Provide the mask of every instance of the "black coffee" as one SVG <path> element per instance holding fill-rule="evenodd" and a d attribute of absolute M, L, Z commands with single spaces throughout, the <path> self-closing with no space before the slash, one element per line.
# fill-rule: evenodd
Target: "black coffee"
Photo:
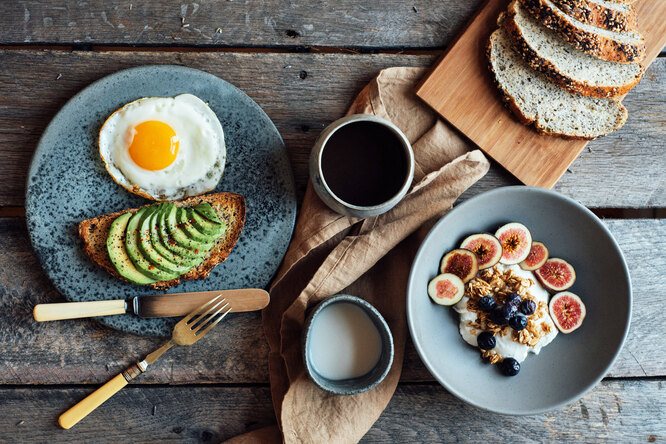
<path fill-rule="evenodd" d="M 361 121 L 348 124 L 335 131 L 326 143 L 322 153 L 322 172 L 327 185 L 336 196 L 347 203 L 358 206 L 373 206 L 387 201 L 397 194 L 404 183 L 408 170 L 407 156 L 398 136 L 385 126 L 374 122 Z"/>

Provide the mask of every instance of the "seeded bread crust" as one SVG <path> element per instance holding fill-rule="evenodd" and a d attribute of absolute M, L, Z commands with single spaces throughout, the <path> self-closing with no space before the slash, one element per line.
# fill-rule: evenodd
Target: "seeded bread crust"
<path fill-rule="evenodd" d="M 619 64 L 599 59 L 570 47 L 565 43 L 559 43 L 559 37 L 552 31 L 537 24 L 528 16 L 521 16 L 521 4 L 515 0 L 509 6 L 506 13 L 502 13 L 498 20 L 498 24 L 506 29 L 511 39 L 514 48 L 532 68 L 544 74 L 555 84 L 572 92 L 587 96 L 606 98 L 616 97 L 625 94 L 638 84 L 643 74 L 643 67 L 639 64 Z M 559 51 L 559 63 L 576 63 L 596 72 L 605 72 L 608 77 L 604 81 L 603 85 L 596 84 L 590 79 L 585 77 L 579 72 L 569 69 L 569 74 L 564 66 L 558 67 L 556 63 L 540 53 L 540 49 L 529 43 L 530 38 L 524 34 L 529 31 L 520 26 L 524 23 L 532 23 L 542 33 L 538 36 L 534 36 L 542 39 L 543 44 L 551 43 L 551 50 Z"/>
<path fill-rule="evenodd" d="M 584 23 L 614 31 L 623 32 L 638 31 L 636 11 L 633 6 L 628 4 L 621 4 L 600 0 L 552 0 L 565 13 Z M 614 8 L 610 7 L 612 5 L 616 5 Z"/>
<path fill-rule="evenodd" d="M 239 237 L 244 226 L 246 209 L 244 196 L 234 193 L 216 193 L 193 197 L 173 203 L 177 206 L 190 207 L 205 202 L 211 205 L 220 219 L 226 223 L 227 227 L 225 234 L 218 239 L 204 260 L 201 264 L 175 279 L 167 281 L 159 281 L 147 286 L 160 290 L 165 290 L 186 280 L 207 278 L 214 267 L 218 264 L 226 260 Z M 119 279 L 126 280 L 118 274 L 110 260 L 107 249 L 106 242 L 112 222 L 119 216 L 128 212 L 134 213 L 141 208 L 133 208 L 85 220 L 79 223 L 78 232 L 84 244 L 82 250 L 97 264 Z"/>
<path fill-rule="evenodd" d="M 545 26 L 556 31 L 565 40 L 580 50 L 605 60 L 623 63 L 629 63 L 641 61 L 645 56 L 645 39 L 636 32 L 630 33 L 618 33 L 591 26 L 580 22 L 565 13 L 549 0 L 520 0 L 525 9 L 536 18 Z"/>
<path fill-rule="evenodd" d="M 622 127 L 627 117 L 627 111 L 621 103 L 608 99 L 586 97 L 571 93 L 553 84 L 543 75 L 531 69 L 527 63 L 511 48 L 510 38 L 504 28 L 499 28 L 492 33 L 486 48 L 486 53 L 490 70 L 494 75 L 494 80 L 503 97 L 504 102 L 522 124 L 529 125 L 533 124 L 537 132 L 546 135 L 554 135 L 569 139 L 592 139 L 609 133 Z M 524 90 L 525 80 L 530 85 L 538 85 L 541 89 L 540 93 L 530 97 Z M 516 70 L 514 78 L 507 79 L 505 70 Z M 570 114 L 561 115 L 556 111 L 566 109 Z M 501 54 L 505 60 L 498 60 L 494 53 Z M 584 121 L 570 122 L 575 117 Z M 513 81 L 519 85 L 510 86 Z"/>

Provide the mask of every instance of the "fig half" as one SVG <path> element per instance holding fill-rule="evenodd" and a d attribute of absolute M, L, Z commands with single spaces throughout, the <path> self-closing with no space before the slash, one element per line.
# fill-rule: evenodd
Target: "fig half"
<path fill-rule="evenodd" d="M 526 259 L 522 261 L 519 265 L 521 269 L 529 271 L 533 271 L 543 266 L 548 259 L 549 255 L 549 252 L 546 246 L 541 242 L 533 241 L 530 251 Z"/>
<path fill-rule="evenodd" d="M 549 305 L 549 313 L 556 326 L 562 333 L 566 334 L 570 333 L 580 327 L 586 315 L 586 310 L 585 306 L 579 297 L 573 293 L 566 291 L 552 295 Z"/>
<path fill-rule="evenodd" d="M 484 233 L 479 233 L 467 237 L 462 243 L 460 248 L 472 251 L 476 255 L 478 262 L 478 266 L 480 270 L 486 269 L 492 267 L 498 263 L 502 256 L 502 246 L 499 240 L 494 236 Z"/>
<path fill-rule="evenodd" d="M 566 290 L 574 284 L 576 277 L 575 270 L 569 263 L 562 259 L 558 258 L 549 258 L 540 268 L 535 271 L 535 273 L 542 285 L 553 292 L 557 292 Z"/>
<path fill-rule="evenodd" d="M 439 275 L 432 279 L 428 285 L 428 294 L 433 301 L 438 304 L 448 306 L 453 305 L 460 301 L 464 294 L 464 284 L 458 276 L 450 273 L 445 273 Z"/>
<path fill-rule="evenodd" d="M 440 273 L 450 273 L 459 277 L 465 284 L 475 277 L 479 270 L 478 261 L 476 255 L 471 251 L 464 249 L 455 249 L 445 255 L 441 262 L 440 269 Z"/>
<path fill-rule="evenodd" d="M 532 242 L 532 237 L 530 231 L 521 223 L 514 222 L 502 226 L 496 231 L 495 235 L 502 245 L 502 256 L 499 262 L 508 265 L 517 264 L 526 259 L 530 251 Z"/>

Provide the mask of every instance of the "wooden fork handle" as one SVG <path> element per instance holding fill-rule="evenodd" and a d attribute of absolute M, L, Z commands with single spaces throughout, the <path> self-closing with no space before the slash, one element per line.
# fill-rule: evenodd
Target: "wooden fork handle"
<path fill-rule="evenodd" d="M 64 429 L 68 429 L 75 425 L 102 404 L 121 389 L 129 383 L 121 373 L 103 385 L 64 413 L 59 418 L 59 425 Z"/>
<path fill-rule="evenodd" d="M 135 364 L 125 371 L 119 374 L 72 407 L 59 417 L 59 425 L 64 429 L 68 429 L 75 425 L 128 384 L 134 378 L 145 371 L 147 365 L 143 361 Z"/>
<path fill-rule="evenodd" d="M 35 321 L 40 322 L 58 320 L 122 314 L 126 313 L 126 301 L 121 299 L 118 300 L 79 302 L 39 304 L 34 307 L 33 314 Z"/>

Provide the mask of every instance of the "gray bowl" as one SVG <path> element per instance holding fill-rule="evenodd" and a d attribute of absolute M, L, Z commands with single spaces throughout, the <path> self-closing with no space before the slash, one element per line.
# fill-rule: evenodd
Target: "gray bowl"
<path fill-rule="evenodd" d="M 421 245 L 413 264 L 407 290 L 407 315 L 411 336 L 421 359 L 436 379 L 452 394 L 477 407 L 504 414 L 536 414 L 563 406 L 576 400 L 598 383 L 612 366 L 626 338 L 630 325 L 632 298 L 629 272 L 620 248 L 605 225 L 591 212 L 573 200 L 551 191 L 538 188 L 518 186 L 501 188 L 484 193 L 457 206 L 434 226 Z M 427 294 L 426 285 L 436 274 L 443 254 L 457 247 L 466 236 L 479 232 L 494 232 L 501 224 L 514 221 L 521 222 L 530 229 L 534 239 L 546 243 L 552 257 L 562 257 L 576 268 L 577 278 L 571 290 L 580 296 L 587 308 L 587 315 L 581 327 L 569 335 L 560 334 L 537 355 L 530 354 L 521 365 L 520 373 L 514 377 L 505 377 L 495 367 L 481 360 L 479 351 L 463 341 L 458 330 L 458 315 L 451 308 L 434 305 Z"/>
<path fill-rule="evenodd" d="M 351 395 L 361 393 L 371 389 L 380 383 L 388 373 L 392 364 L 394 352 L 394 345 L 392 335 L 386 322 L 377 309 L 365 300 L 351 295 L 336 295 L 322 302 L 311 310 L 305 321 L 302 339 L 302 353 L 307 373 L 314 383 L 323 390 L 333 394 L 342 395 Z M 307 352 L 310 338 L 311 327 L 318 314 L 327 306 L 341 302 L 352 303 L 363 309 L 372 321 L 379 332 L 382 342 L 382 350 L 379 361 L 369 373 L 357 378 L 342 380 L 333 380 L 323 377 L 316 371 L 311 363 Z"/>

